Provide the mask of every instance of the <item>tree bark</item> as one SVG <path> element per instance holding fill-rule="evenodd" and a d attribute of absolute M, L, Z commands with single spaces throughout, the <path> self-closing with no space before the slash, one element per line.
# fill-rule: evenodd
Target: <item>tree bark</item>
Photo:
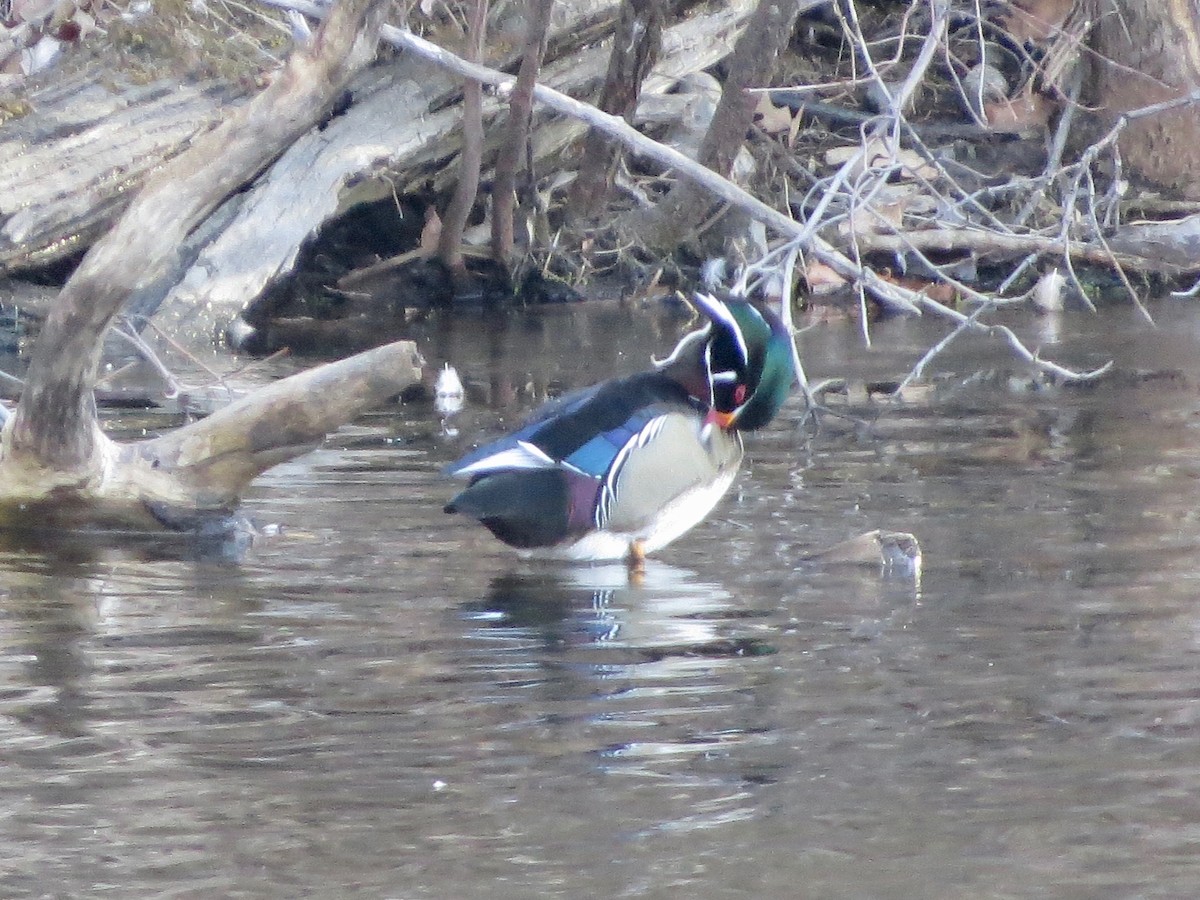
<path fill-rule="evenodd" d="M 1195 4 L 1176 0 L 1149 3 L 1144 0 L 1094 0 L 1097 25 L 1092 38 L 1095 97 L 1089 98 L 1098 108 L 1105 125 L 1113 125 L 1121 115 L 1152 105 L 1183 98 L 1200 87 L 1200 15 Z M 1195 175 L 1200 169 L 1200 105 L 1195 101 L 1149 115 L 1131 117 L 1119 137 L 1119 147 L 1126 170 L 1136 178 L 1188 199 L 1200 199 L 1200 182 Z"/>

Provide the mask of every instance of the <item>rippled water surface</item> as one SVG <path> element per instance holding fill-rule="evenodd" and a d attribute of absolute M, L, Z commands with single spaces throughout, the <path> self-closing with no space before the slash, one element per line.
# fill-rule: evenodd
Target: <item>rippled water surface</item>
<path fill-rule="evenodd" d="M 954 347 L 935 386 L 868 423 L 865 401 L 815 435 L 801 431 L 798 400 L 769 431 L 750 437 L 743 476 L 712 519 L 652 561 L 640 584 L 619 567 L 522 562 L 479 528 L 440 512 L 452 489 L 438 470 L 477 440 L 513 423 L 545 394 L 639 368 L 671 345 L 671 323 L 602 306 L 498 323 L 467 319 L 425 327 L 420 341 L 430 363 L 453 359 L 472 389 L 452 437 L 427 403 L 409 403 L 347 427 L 316 453 L 264 475 L 246 501 L 255 520 L 284 526 L 239 554 L 173 542 L 82 535 L 0 546 L 0 897 L 541 897 L 1194 897 L 1200 884 L 1200 441 L 1200 317 L 1191 306 L 1161 305 L 1155 331 L 1125 311 L 1067 317 L 1054 356 L 1079 367 L 1116 359 L 1118 374 L 1091 390 L 1033 389 L 1005 352 L 974 341 Z M 850 327 L 818 327 L 803 339 L 810 377 L 848 376 L 853 400 L 864 381 L 899 378 L 943 331 L 932 322 L 879 324 L 868 352 Z M 805 563 L 807 553 L 876 527 L 914 532 L 925 551 L 920 583 L 868 567 Z M 1052 337 L 1053 322 L 1015 322 L 1034 343 Z"/>

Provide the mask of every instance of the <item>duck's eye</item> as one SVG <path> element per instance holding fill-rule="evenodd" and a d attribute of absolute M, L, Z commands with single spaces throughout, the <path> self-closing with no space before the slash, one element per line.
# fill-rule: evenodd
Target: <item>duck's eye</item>
<path fill-rule="evenodd" d="M 745 401 L 748 391 L 747 385 L 734 377 L 725 378 L 718 376 L 727 375 L 733 375 L 733 373 L 714 373 L 712 380 L 712 404 L 715 409 L 722 412 L 731 413 L 740 407 Z"/>

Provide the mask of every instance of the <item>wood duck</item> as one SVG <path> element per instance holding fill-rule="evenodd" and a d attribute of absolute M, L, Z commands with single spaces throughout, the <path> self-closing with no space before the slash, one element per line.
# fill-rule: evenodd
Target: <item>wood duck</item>
<path fill-rule="evenodd" d="M 640 559 L 665 546 L 702 520 L 731 486 L 744 454 L 739 433 L 768 425 L 788 395 L 795 376 L 789 335 L 779 318 L 744 299 L 697 295 L 695 300 L 709 322 L 684 337 L 669 356 L 647 372 L 602 383 L 547 403 L 514 433 L 485 446 L 448 467 L 447 474 L 470 478 L 470 484 L 444 507 L 477 519 L 503 542 L 524 550 L 546 549 L 554 556 L 582 560 Z"/>

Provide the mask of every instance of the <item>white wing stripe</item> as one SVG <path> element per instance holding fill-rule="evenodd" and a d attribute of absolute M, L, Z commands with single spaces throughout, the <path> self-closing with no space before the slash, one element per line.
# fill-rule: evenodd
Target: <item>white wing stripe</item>
<path fill-rule="evenodd" d="M 553 467 L 556 462 L 543 451 L 533 444 L 520 440 L 517 445 L 483 458 L 453 473 L 458 476 L 467 476 L 505 469 L 540 469 Z"/>

